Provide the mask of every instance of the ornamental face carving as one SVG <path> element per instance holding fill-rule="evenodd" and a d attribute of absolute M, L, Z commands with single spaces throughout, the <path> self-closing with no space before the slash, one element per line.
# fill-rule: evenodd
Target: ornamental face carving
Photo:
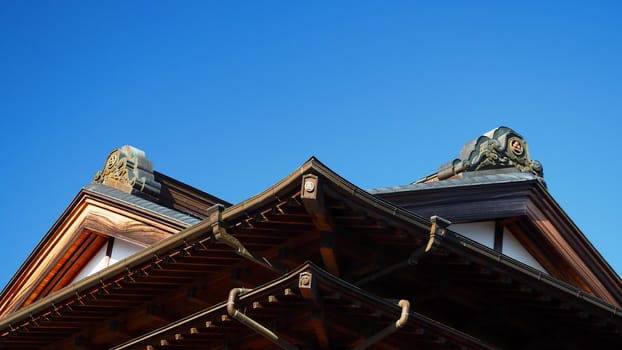
<path fill-rule="evenodd" d="M 161 185 L 154 180 L 153 171 L 151 162 L 147 160 L 143 151 L 128 145 L 126 145 L 111 152 L 105 161 L 103 169 L 97 172 L 93 181 L 109 186 L 128 193 L 139 192 L 158 197 Z"/>

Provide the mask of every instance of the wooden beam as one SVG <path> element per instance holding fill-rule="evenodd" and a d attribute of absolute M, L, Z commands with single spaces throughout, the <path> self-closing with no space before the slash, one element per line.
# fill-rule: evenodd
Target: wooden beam
<path fill-rule="evenodd" d="M 94 349 L 93 345 L 88 337 L 84 335 L 79 335 L 75 337 L 74 341 L 75 349 Z"/>
<path fill-rule="evenodd" d="M 335 229 L 334 221 L 328 212 L 324 202 L 324 197 L 320 187 L 319 179 L 316 175 L 308 174 L 303 176 L 302 180 L 301 199 L 306 210 L 311 216 L 314 224 L 319 231 L 329 232 L 333 232 Z"/>
<path fill-rule="evenodd" d="M 302 179 L 301 199 L 306 210 L 310 216 L 316 228 L 320 233 L 320 251 L 324 265 L 327 271 L 336 276 L 340 276 L 339 264 L 335 250 L 335 225 L 333 217 L 330 214 L 324 202 L 324 196 L 321 190 L 319 179 L 316 175 L 310 174 L 305 174 Z"/>
<path fill-rule="evenodd" d="M 325 318 L 323 310 L 319 308 L 314 307 L 312 311 L 311 320 L 311 326 L 316 336 L 319 345 L 322 350 L 328 350 L 331 348 L 329 339 L 325 323 Z"/>
<path fill-rule="evenodd" d="M 313 275 L 309 272 L 302 272 L 299 277 L 299 289 L 303 298 L 311 302 L 312 306 L 311 318 L 310 322 L 316 336 L 319 345 L 322 350 L 328 350 L 331 348 L 325 321 L 323 304 L 318 293 L 316 282 Z"/>
<path fill-rule="evenodd" d="M 335 250 L 335 233 L 331 232 L 320 232 L 320 253 L 325 267 L 327 271 L 336 276 L 340 276 L 340 271 L 339 267 L 338 260 Z"/>

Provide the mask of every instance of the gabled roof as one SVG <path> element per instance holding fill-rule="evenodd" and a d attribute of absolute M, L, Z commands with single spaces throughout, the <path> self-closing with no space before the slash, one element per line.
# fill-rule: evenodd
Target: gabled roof
<path fill-rule="evenodd" d="M 282 181 L 259 195 L 229 208 L 218 206 L 212 207 L 204 221 L 158 242 L 120 263 L 111 266 L 8 315 L 0 319 L 0 343 L 7 346 L 11 344 L 59 341 L 71 334 L 84 332 L 84 321 L 91 316 L 93 321 L 119 314 L 132 314 L 165 290 L 189 287 L 193 280 L 207 275 L 266 282 L 306 257 L 322 262 L 335 272 L 341 264 L 332 260 L 355 261 L 363 256 L 337 257 L 334 242 L 318 233 L 317 225 L 326 225 L 333 220 L 345 234 L 360 234 L 361 242 L 366 242 L 364 235 L 372 234 L 386 237 L 384 244 L 393 245 L 404 237 L 416 238 L 408 245 L 418 243 L 428 230 L 427 220 L 380 200 L 351 184 L 313 158 Z M 32 330 L 45 324 L 47 330 L 45 338 L 39 338 Z M 341 244 L 340 248 L 355 255 L 357 246 Z M 140 301 L 126 295 L 130 290 L 143 296 Z M 234 277 L 235 271 L 253 271 L 243 275 Z M 394 218 L 403 218 L 397 225 L 388 222 Z M 323 194 L 308 198 L 310 192 Z M 308 185 L 309 181 L 315 181 L 311 191 Z M 302 195 L 302 186 L 306 186 L 306 195 Z M 243 261 L 248 263 L 240 270 Z M 189 305 L 179 305 L 180 310 Z"/>
<path fill-rule="evenodd" d="M 6 314 L 44 297 L 51 292 L 60 289 L 68 284 L 99 248 L 103 246 L 107 237 L 115 237 L 142 246 L 148 246 L 184 228 L 199 223 L 199 219 L 159 205 L 141 198 L 98 183 L 91 183 L 81 190 L 69 206 L 43 238 L 5 287 L 0 295 L 0 315 Z"/>
<path fill-rule="evenodd" d="M 93 182 L 83 188 L 84 190 L 90 192 L 106 196 L 121 203 L 125 203 L 130 207 L 138 208 L 143 211 L 152 211 L 155 215 L 159 215 L 169 220 L 174 220 L 179 222 L 184 226 L 191 226 L 199 223 L 201 219 L 195 216 L 191 215 L 166 207 L 154 202 L 145 199 L 116 189 L 102 184 Z"/>
<path fill-rule="evenodd" d="M 229 203 L 217 197 L 181 182 L 154 170 L 152 164 L 147 158 L 145 152 L 133 146 L 125 145 L 114 150 L 109 154 L 102 169 L 96 173 L 93 181 L 142 198 L 165 207 L 197 217 L 204 218 L 208 208 L 216 204 L 220 204 L 230 207 Z"/>
<path fill-rule="evenodd" d="M 395 322 L 403 317 L 404 307 L 398 305 L 398 301 L 378 297 L 328 273 L 311 262 L 307 262 L 288 273 L 259 287 L 245 290 L 237 300 L 230 298 L 158 329 L 114 347 L 110 350 L 170 348 L 198 349 L 219 348 L 230 340 L 233 333 L 240 348 L 266 348 L 275 343 L 282 342 L 304 348 L 353 348 L 357 346 L 378 346 L 382 344 L 396 348 L 425 346 L 426 349 L 493 349 L 482 341 L 408 309 L 406 320 L 395 329 Z M 235 303 L 235 309 L 244 314 L 244 320 L 249 319 L 254 323 L 240 322 L 231 314 L 230 303 Z"/>
<path fill-rule="evenodd" d="M 542 178 L 530 173 L 521 172 L 512 170 L 506 172 L 494 171 L 480 171 L 472 173 L 468 176 L 454 178 L 441 181 L 419 182 L 415 182 L 405 185 L 386 187 L 368 190 L 371 194 L 378 195 L 393 193 L 439 189 L 452 188 L 458 188 L 490 184 L 498 184 L 522 182 L 543 182 Z"/>
<path fill-rule="evenodd" d="M 407 185 L 370 190 L 372 194 L 396 204 L 422 216 L 439 215 L 455 223 L 462 223 L 495 220 L 510 228 L 524 246 L 550 274 L 616 305 L 622 305 L 622 282 L 619 277 L 549 193 L 543 178 L 542 166 L 539 162 L 531 160 L 526 141 L 516 132 L 506 127 L 499 127 L 464 145 L 459 158 L 440 167 L 438 172 Z"/>
<path fill-rule="evenodd" d="M 416 311 L 434 319 L 446 318 L 450 327 L 464 329 L 464 318 L 473 314 L 462 311 L 492 312 L 500 307 L 509 308 L 528 334 L 542 339 L 539 329 L 555 320 L 563 323 L 566 331 L 578 334 L 582 330 L 606 340 L 620 341 L 617 335 L 622 329 L 622 316 L 618 307 L 552 277 L 538 273 L 491 249 L 483 247 L 447 229 L 444 221 L 438 218 L 431 221 L 360 189 L 312 158 L 279 183 L 256 196 L 231 207 L 213 206 L 204 221 L 158 242 L 120 263 L 99 272 L 0 319 L 0 345 L 7 347 L 20 345 L 26 348 L 57 342 L 74 347 L 74 338 L 89 342 L 91 347 L 111 346 L 110 339 L 118 343 L 127 339 L 127 334 L 109 327 L 109 322 L 123 316 L 130 333 L 168 324 L 197 309 L 197 305 L 209 306 L 223 300 L 231 286 L 255 287 L 276 278 L 310 260 L 340 279 L 361 287 L 370 293 L 385 298 L 404 297 L 412 300 Z M 514 326 L 512 319 L 502 318 L 495 327 Z M 535 313 L 521 312 L 524 301 L 539 311 Z M 157 306 L 169 302 L 175 307 Z"/>
<path fill-rule="evenodd" d="M 471 289 L 463 295 L 469 302 L 485 306 L 479 317 L 489 317 L 496 314 L 494 310 L 512 316 L 495 318 L 485 327 L 490 331 L 515 342 L 529 340 L 523 338 L 529 335 L 535 338 L 542 336 L 541 331 L 554 332 L 559 336 L 565 337 L 567 344 L 581 348 L 588 346 L 596 346 L 596 342 L 609 346 L 616 344 L 622 345 L 622 308 L 572 285 L 551 276 L 454 232 L 448 231 L 441 237 L 436 250 L 418 262 L 422 264 L 429 264 L 428 269 L 414 269 L 413 273 L 424 279 L 424 274 L 432 273 L 450 280 L 469 280 L 462 286 Z M 522 333 L 503 334 L 503 328 L 509 324 L 513 324 L 513 320 L 520 320 Z M 493 309 L 486 310 L 486 306 Z M 557 340 L 559 345 L 563 341 Z M 577 335 L 582 332 L 583 336 Z"/>
<path fill-rule="evenodd" d="M 231 204 L 218 198 L 154 171 L 144 152 L 131 146 L 124 146 L 113 151 L 106 160 L 103 169 L 96 174 L 94 181 L 82 189 L 0 293 L 0 315 L 7 314 L 67 285 L 103 246 L 110 237 L 124 240 L 138 246 L 148 246 L 184 228 L 199 223 L 205 215 L 207 208 L 217 203 L 227 206 Z"/>

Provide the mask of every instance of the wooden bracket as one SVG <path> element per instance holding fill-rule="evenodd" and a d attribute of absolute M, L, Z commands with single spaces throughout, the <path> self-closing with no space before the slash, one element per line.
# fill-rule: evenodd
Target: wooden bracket
<path fill-rule="evenodd" d="M 324 308 L 317 289 L 317 283 L 314 278 L 314 275 L 310 272 L 305 271 L 299 274 L 299 290 L 304 299 L 309 300 L 312 304 L 311 326 L 312 326 L 321 349 L 326 350 L 330 350 L 330 343 L 326 327 L 324 313 Z"/>
<path fill-rule="evenodd" d="M 324 197 L 321 191 L 319 180 L 317 176 L 312 174 L 307 174 L 302 177 L 301 198 L 306 210 L 311 216 L 314 224 L 319 231 L 330 232 L 335 232 L 335 227 L 334 222 L 326 209 L 324 201 Z"/>
<path fill-rule="evenodd" d="M 321 190 L 320 182 L 318 176 L 311 174 L 307 174 L 302 177 L 301 199 L 306 210 L 310 216 L 316 228 L 320 233 L 320 251 L 324 265 L 327 271 L 336 276 L 340 276 L 340 271 L 337 256 L 335 250 L 335 236 L 336 226 L 333 218 L 328 211 L 325 205 L 323 192 Z"/>

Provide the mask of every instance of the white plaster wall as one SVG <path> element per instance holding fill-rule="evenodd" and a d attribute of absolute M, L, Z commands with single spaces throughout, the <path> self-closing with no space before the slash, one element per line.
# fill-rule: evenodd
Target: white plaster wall
<path fill-rule="evenodd" d="M 104 245 L 81 271 L 74 280 L 74 282 L 78 281 L 95 273 L 101 270 L 106 267 L 106 255 L 107 245 Z"/>
<path fill-rule="evenodd" d="M 112 252 L 110 261 L 110 265 L 111 265 L 132 255 L 138 252 L 143 249 L 143 247 L 136 245 L 130 243 L 119 239 L 115 239 Z"/>
<path fill-rule="evenodd" d="M 490 248 L 494 248 L 494 241 L 495 221 L 484 221 L 481 222 L 453 224 L 448 227 L 451 230 L 456 232 Z"/>
<path fill-rule="evenodd" d="M 107 244 L 104 245 L 96 254 L 92 259 L 82 270 L 73 281 L 74 282 L 78 281 L 95 273 L 142 250 L 144 248 L 119 239 L 115 239 L 114 242 L 111 257 L 107 265 L 106 262 L 106 258 Z"/>
<path fill-rule="evenodd" d="M 545 270 L 531 254 L 524 248 L 510 231 L 506 228 L 504 231 L 503 240 L 502 253 L 523 263 L 528 265 L 541 271 L 546 272 Z"/>

